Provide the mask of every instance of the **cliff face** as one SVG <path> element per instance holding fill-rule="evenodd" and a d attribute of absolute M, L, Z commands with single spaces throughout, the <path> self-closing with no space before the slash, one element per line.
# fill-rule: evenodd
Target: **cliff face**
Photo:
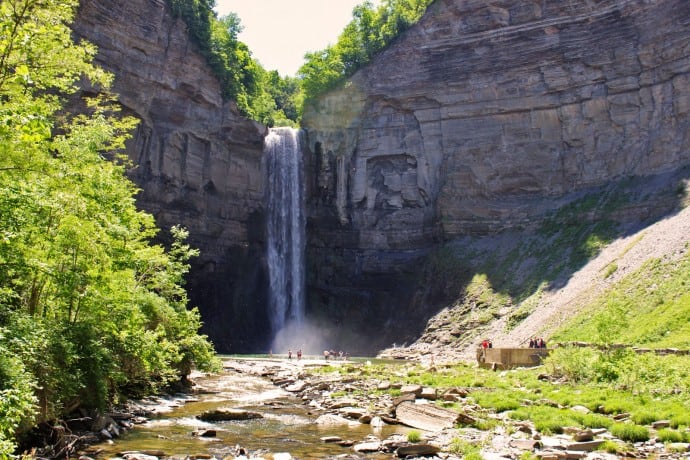
<path fill-rule="evenodd" d="M 418 307 L 409 280 L 416 274 L 421 256 L 439 240 L 533 226 L 542 215 L 568 201 L 573 195 L 628 176 L 649 176 L 690 165 L 690 26 L 690 3 L 684 0 L 587 0 L 567 2 L 516 0 L 436 0 L 422 20 L 339 90 L 322 97 L 304 116 L 312 158 L 310 278 L 313 308 L 326 309 L 343 320 L 352 315 L 379 328 L 394 319 L 398 325 Z"/>
<path fill-rule="evenodd" d="M 262 236 L 263 181 L 262 156 L 264 127 L 240 116 L 233 103 L 223 103 L 219 86 L 211 71 L 188 38 L 184 22 L 173 18 L 165 0 L 128 1 L 108 0 L 82 0 L 74 26 L 75 33 L 98 46 L 97 63 L 115 75 L 114 89 L 126 111 L 142 120 L 126 150 L 135 167 L 130 176 L 142 189 L 137 201 L 142 208 L 154 214 L 159 225 L 165 228 L 180 223 L 190 230 L 190 243 L 201 250 L 201 257 L 194 261 L 189 284 L 191 304 L 201 306 L 205 329 L 221 352 L 247 350 L 262 339 L 259 332 L 265 323 L 263 301 L 264 286 Z"/>

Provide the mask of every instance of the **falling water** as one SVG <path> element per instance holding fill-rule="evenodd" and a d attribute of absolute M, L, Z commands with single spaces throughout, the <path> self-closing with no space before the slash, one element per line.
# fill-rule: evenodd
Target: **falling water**
<path fill-rule="evenodd" d="M 303 165 L 300 144 L 300 131 L 290 128 L 272 128 L 266 138 L 264 147 L 268 173 L 267 190 L 267 258 L 270 284 L 269 303 L 269 315 L 274 336 L 287 326 L 293 326 L 299 329 L 304 318 L 304 262 L 305 234 Z"/>

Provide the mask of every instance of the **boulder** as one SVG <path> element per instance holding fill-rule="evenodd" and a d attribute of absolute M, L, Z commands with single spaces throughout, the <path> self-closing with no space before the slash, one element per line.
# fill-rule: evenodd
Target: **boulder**
<path fill-rule="evenodd" d="M 318 417 L 315 422 L 318 425 L 334 426 L 335 425 L 353 425 L 358 423 L 341 416 L 334 414 L 325 414 Z"/>
<path fill-rule="evenodd" d="M 368 441 L 370 442 L 365 442 L 354 445 L 353 449 L 359 453 L 367 453 L 378 452 L 382 445 L 380 441 Z"/>
<path fill-rule="evenodd" d="M 261 414 L 257 412 L 241 409 L 219 409 L 205 412 L 197 416 L 198 419 L 206 422 L 229 421 L 238 421 L 254 419 L 263 418 Z"/>
<path fill-rule="evenodd" d="M 409 456 L 416 457 L 423 456 L 427 456 L 434 455 L 440 452 L 440 448 L 436 446 L 429 444 L 411 444 L 407 446 L 402 446 L 397 449 L 395 453 L 398 457 L 405 458 Z"/>
<path fill-rule="evenodd" d="M 400 389 L 401 394 L 404 394 L 411 393 L 417 396 L 418 396 L 422 393 L 423 389 L 424 388 L 420 385 L 414 384 L 410 384 L 406 385 L 403 385 Z"/>
<path fill-rule="evenodd" d="M 452 428 L 463 418 L 467 419 L 468 415 L 463 417 L 459 412 L 441 408 L 430 404 L 416 404 L 409 402 L 404 402 L 396 407 L 396 417 L 399 422 L 409 426 L 427 431 L 439 431 L 448 428 Z"/>

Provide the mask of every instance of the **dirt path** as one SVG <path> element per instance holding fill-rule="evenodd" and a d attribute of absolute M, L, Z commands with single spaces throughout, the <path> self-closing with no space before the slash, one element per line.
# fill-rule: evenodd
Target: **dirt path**
<path fill-rule="evenodd" d="M 523 346 L 532 336 L 547 336 L 582 307 L 612 284 L 638 269 L 647 261 L 654 258 L 677 259 L 690 249 L 690 206 L 639 231 L 615 241 L 604 249 L 600 254 L 572 276 L 562 288 L 546 292 L 532 314 L 517 327 L 507 333 L 505 328 L 507 316 L 495 321 L 483 335 L 493 339 L 494 346 L 501 347 Z M 461 356 L 466 359 L 474 359 L 476 344 L 472 344 L 461 351 Z M 614 273 L 606 277 L 607 270 L 614 263 L 618 266 Z"/>

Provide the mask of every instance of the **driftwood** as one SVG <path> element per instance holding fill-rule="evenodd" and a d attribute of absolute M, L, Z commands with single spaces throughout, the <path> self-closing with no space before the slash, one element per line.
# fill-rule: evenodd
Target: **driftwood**
<path fill-rule="evenodd" d="M 439 431 L 446 428 L 452 428 L 458 423 L 463 423 L 467 424 L 475 422 L 473 418 L 455 411 L 441 408 L 431 404 L 415 404 L 411 402 L 402 402 L 396 408 L 396 418 L 400 423 L 427 431 Z"/>

